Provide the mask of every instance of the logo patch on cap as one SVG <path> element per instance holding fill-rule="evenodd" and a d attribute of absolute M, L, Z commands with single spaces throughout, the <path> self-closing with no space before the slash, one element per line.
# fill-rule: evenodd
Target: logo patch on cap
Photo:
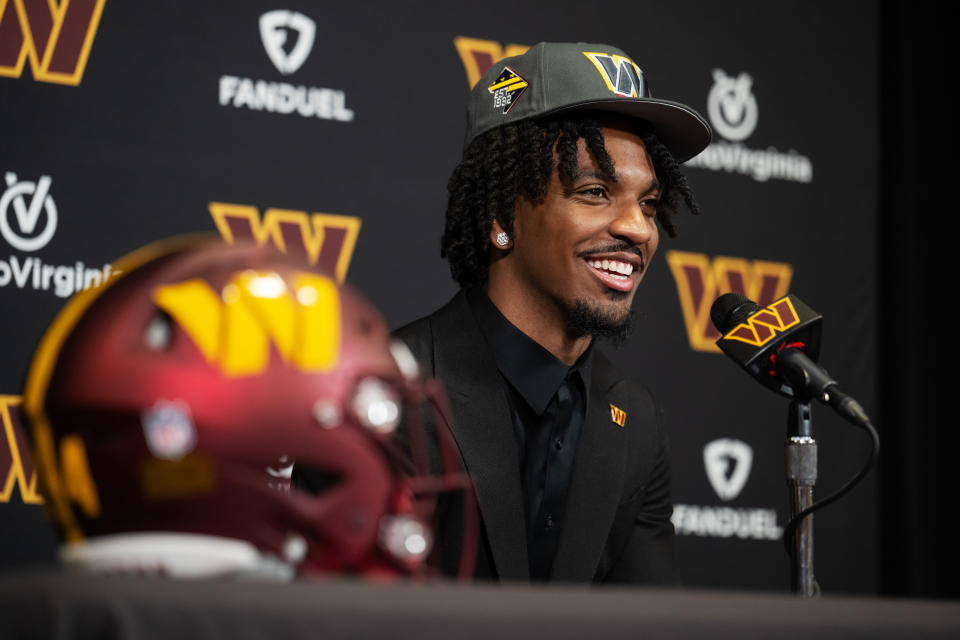
<path fill-rule="evenodd" d="M 582 52 L 596 67 L 601 74 L 607 87 L 617 96 L 626 97 L 648 97 L 644 76 L 640 68 L 630 59 L 625 56 L 608 54 L 596 52 Z"/>
<path fill-rule="evenodd" d="M 509 67 L 504 67 L 504 69 L 492 85 L 488 86 L 488 90 L 493 96 L 493 109 L 502 109 L 503 114 L 507 114 L 529 85 L 527 81 Z"/>

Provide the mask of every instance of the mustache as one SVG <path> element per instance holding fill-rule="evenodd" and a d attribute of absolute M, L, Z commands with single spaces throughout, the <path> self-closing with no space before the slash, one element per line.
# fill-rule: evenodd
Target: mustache
<path fill-rule="evenodd" d="M 594 254 L 613 253 L 624 252 L 636 254 L 640 259 L 640 267 L 639 271 L 643 271 L 645 267 L 645 258 L 642 250 L 638 247 L 624 241 L 619 241 L 592 248 L 588 250 L 578 253 L 578 257 L 583 258 L 587 258 Z"/>

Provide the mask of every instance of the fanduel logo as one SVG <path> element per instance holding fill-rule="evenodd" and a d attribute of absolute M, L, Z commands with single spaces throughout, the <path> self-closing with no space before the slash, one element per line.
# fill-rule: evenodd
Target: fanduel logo
<path fill-rule="evenodd" d="M 706 473 L 709 481 L 714 490 L 722 500 L 727 501 L 734 499 L 740 494 L 748 479 L 752 463 L 753 455 L 751 447 L 742 441 L 733 439 L 717 439 L 707 444 L 702 451 Z"/>
<path fill-rule="evenodd" d="M 813 177 L 813 166 L 811 160 L 792 149 L 784 153 L 771 146 L 765 149 L 750 149 L 741 142 L 753 134 L 758 122 L 758 103 L 752 91 L 753 79 L 749 74 L 742 72 L 735 76 L 729 76 L 721 69 L 713 69 L 714 83 L 707 96 L 707 112 L 714 130 L 725 139 L 711 144 L 699 155 L 686 162 L 685 166 L 748 175 L 761 182 L 776 179 L 805 183 L 811 182 Z"/>
<path fill-rule="evenodd" d="M 678 535 L 719 538 L 733 538 L 764 540 L 779 540 L 782 536 L 783 530 L 777 523 L 777 514 L 775 509 L 749 509 L 675 504 L 671 520 Z"/>
<path fill-rule="evenodd" d="M 782 538 L 782 528 L 778 526 L 776 509 L 739 508 L 724 506 L 704 506 L 675 504 L 671 520 L 678 535 L 723 538 L 736 538 L 763 540 L 776 540 Z M 708 443 L 703 450 L 704 467 L 710 484 L 722 501 L 733 501 L 744 488 L 750 473 L 753 457 L 752 447 L 741 441 L 729 438 L 721 438 Z"/>
<path fill-rule="evenodd" d="M 296 72 L 306 60 L 314 44 L 316 29 L 314 21 L 300 13 L 284 10 L 276 10 L 263 14 L 260 18 L 259 23 L 261 38 L 268 57 L 282 74 L 287 75 Z M 285 49 L 291 34 L 297 34 L 289 51 Z"/>
<path fill-rule="evenodd" d="M 222 75 L 219 81 L 219 102 L 221 106 L 284 114 L 296 113 L 304 117 L 347 122 L 354 120 L 354 112 L 346 106 L 345 92 L 341 90 L 254 79 L 231 75 Z M 316 36 L 316 25 L 313 20 L 300 13 L 285 10 L 275 10 L 263 14 L 259 20 L 260 35 L 267 55 L 282 75 L 294 74 L 306 61 L 313 47 Z"/>
<path fill-rule="evenodd" d="M 46 247 L 55 234 L 58 224 L 58 210 L 51 194 L 52 178 L 45 174 L 36 181 L 20 180 L 14 172 L 6 172 L 5 177 L 7 188 L 0 197 L 0 234 L 9 245 L 20 252 L 32 253 Z M 107 280 L 111 273 L 111 264 L 106 264 L 100 269 L 87 268 L 81 260 L 71 265 L 57 265 L 47 264 L 39 257 L 12 254 L 5 258 L 0 258 L 0 288 L 13 284 L 19 289 L 51 290 L 59 297 L 66 298 L 81 289 L 99 285 Z"/>

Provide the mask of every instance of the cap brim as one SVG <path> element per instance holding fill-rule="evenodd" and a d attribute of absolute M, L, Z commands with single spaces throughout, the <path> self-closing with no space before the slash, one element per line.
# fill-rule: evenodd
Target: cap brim
<path fill-rule="evenodd" d="M 549 111 L 550 114 L 576 110 L 592 110 L 619 113 L 640 119 L 648 123 L 660 142 L 664 144 L 678 163 L 682 163 L 698 154 L 709 145 L 712 135 L 710 127 L 700 114 L 685 105 L 670 101 L 647 98 L 586 101 Z"/>

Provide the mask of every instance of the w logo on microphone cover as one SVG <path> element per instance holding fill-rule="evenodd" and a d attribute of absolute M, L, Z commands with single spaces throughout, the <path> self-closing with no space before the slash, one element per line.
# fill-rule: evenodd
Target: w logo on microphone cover
<path fill-rule="evenodd" d="M 728 340 L 736 340 L 753 346 L 760 347 L 769 342 L 779 333 L 800 323 L 800 318 L 789 297 L 777 301 L 750 316 L 745 323 L 739 324 L 723 337 Z"/>
<path fill-rule="evenodd" d="M 721 353 L 716 341 L 721 335 L 710 320 L 710 307 L 717 296 L 730 292 L 740 294 L 764 306 L 787 295 L 794 271 L 790 264 L 725 256 L 710 257 L 704 254 L 676 251 L 669 251 L 666 257 L 676 284 L 689 344 L 693 350 L 711 353 Z"/>
<path fill-rule="evenodd" d="M 19 78 L 28 59 L 34 79 L 38 81 L 79 86 L 85 69 L 106 0 L 0 0 L 0 76 Z"/>

